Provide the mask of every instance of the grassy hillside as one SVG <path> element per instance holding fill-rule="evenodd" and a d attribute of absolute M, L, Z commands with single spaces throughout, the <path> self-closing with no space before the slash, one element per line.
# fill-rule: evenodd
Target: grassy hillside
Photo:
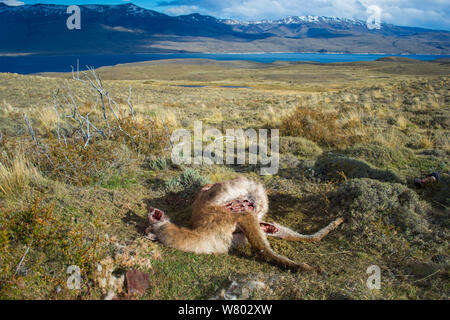
<path fill-rule="evenodd" d="M 143 299 L 206 299 L 223 295 L 233 281 L 239 284 L 234 295 L 243 298 L 281 299 L 449 299 L 448 243 L 450 123 L 449 63 L 388 60 L 375 62 L 330 64 L 222 62 L 203 60 L 160 61 L 101 68 L 96 71 L 102 80 L 105 115 L 98 94 L 89 84 L 73 80 L 69 74 L 48 74 L 34 75 L 0 74 L 0 130 L 2 134 L 0 160 L 0 298 L 102 299 L 111 289 L 120 294 L 120 275 L 133 267 L 148 273 L 152 282 Z M 207 181 L 222 181 L 242 174 L 257 179 L 265 185 L 270 197 L 269 219 L 286 225 L 302 233 L 313 233 L 338 216 L 345 216 L 347 221 L 318 244 L 292 243 L 270 238 L 270 243 L 276 251 L 295 260 L 322 267 L 328 272 L 326 276 L 286 271 L 262 261 L 246 246 L 225 255 L 196 255 L 164 247 L 145 238 L 147 206 L 163 209 L 175 223 L 186 225 L 194 189 Z M 256 166 L 177 166 L 170 162 L 170 133 L 177 128 L 192 129 L 195 119 L 223 131 L 227 128 L 279 128 L 282 136 L 280 150 L 281 168 L 276 176 L 259 176 Z M 69 290 L 66 285 L 69 265 L 79 265 L 82 277 L 81 290 Z M 368 290 L 366 268 L 377 264 L 381 269 L 381 290 Z M 424 189 L 414 188 L 412 180 L 434 171 L 442 175 L 439 182 Z M 87 129 L 85 119 L 89 119 L 91 137 L 86 143 Z M 117 104 L 110 107 L 106 92 Z"/>

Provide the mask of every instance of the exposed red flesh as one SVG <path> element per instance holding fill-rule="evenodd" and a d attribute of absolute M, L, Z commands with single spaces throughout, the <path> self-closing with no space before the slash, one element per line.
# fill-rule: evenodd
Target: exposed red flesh
<path fill-rule="evenodd" d="M 266 233 L 272 234 L 278 232 L 278 230 L 274 225 L 266 223 L 260 223 L 260 226 L 262 230 Z"/>
<path fill-rule="evenodd" d="M 231 211 L 232 212 L 236 213 L 248 211 L 255 211 L 256 207 L 254 203 L 245 198 L 239 198 L 225 204 L 225 208 Z"/>
<path fill-rule="evenodd" d="M 153 218 L 156 220 L 161 220 L 162 216 L 163 216 L 163 212 L 161 210 L 157 209 L 156 208 L 153 214 Z"/>

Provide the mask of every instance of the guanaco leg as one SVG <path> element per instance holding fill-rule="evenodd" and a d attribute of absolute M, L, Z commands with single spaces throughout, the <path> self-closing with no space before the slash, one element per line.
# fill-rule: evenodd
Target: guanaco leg
<path fill-rule="evenodd" d="M 284 226 L 280 225 L 275 222 L 271 223 L 260 221 L 260 227 L 267 235 L 291 241 L 310 242 L 318 242 L 322 240 L 326 235 L 337 227 L 344 222 L 344 218 L 338 218 L 325 227 L 315 233 L 311 235 L 303 235 L 296 232 Z"/>
<path fill-rule="evenodd" d="M 258 225 L 259 223 L 258 218 L 254 215 L 249 213 L 239 218 L 239 226 L 252 246 L 252 247 L 256 249 L 259 255 L 261 256 L 267 261 L 273 262 L 283 267 L 297 270 L 310 271 L 316 271 L 320 273 L 324 271 L 320 268 L 316 268 L 312 267 L 305 263 L 298 263 L 291 260 L 273 251 L 269 244 L 263 231 Z"/>

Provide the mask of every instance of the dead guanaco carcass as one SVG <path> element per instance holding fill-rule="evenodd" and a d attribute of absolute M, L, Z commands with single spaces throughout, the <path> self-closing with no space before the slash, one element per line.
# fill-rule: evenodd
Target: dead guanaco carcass
<path fill-rule="evenodd" d="M 299 270 L 309 270 L 321 271 L 321 268 L 314 268 L 304 263 L 297 263 L 273 251 L 267 239 L 267 235 L 293 241 L 318 242 L 343 222 L 344 218 L 338 218 L 327 226 L 312 235 L 303 235 L 276 223 L 269 223 L 262 220 L 268 209 L 268 197 L 261 183 L 242 177 L 235 179 L 219 183 L 207 185 L 201 189 L 192 205 L 192 215 L 190 221 L 190 228 L 179 227 L 172 223 L 163 211 L 153 208 L 149 209 L 149 237 L 158 240 L 165 245 L 181 250 L 200 254 L 225 253 L 231 248 L 244 243 L 248 241 L 266 261 L 272 262 L 283 267 Z"/>

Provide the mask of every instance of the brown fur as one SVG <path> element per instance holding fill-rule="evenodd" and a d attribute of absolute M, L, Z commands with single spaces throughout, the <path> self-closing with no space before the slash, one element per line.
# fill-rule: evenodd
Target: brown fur
<path fill-rule="evenodd" d="M 313 235 L 302 235 L 275 223 L 262 222 L 262 219 L 268 210 L 268 199 L 262 184 L 242 177 L 236 179 L 205 186 L 201 189 L 192 205 L 192 215 L 190 221 L 190 228 L 183 228 L 172 224 L 164 213 L 157 209 L 150 208 L 149 219 L 155 237 L 165 245 L 176 248 L 180 250 L 198 253 L 226 253 L 232 247 L 244 243 L 247 239 L 252 247 L 266 260 L 287 268 L 301 270 L 312 270 L 321 271 L 321 268 L 313 268 L 306 264 L 300 264 L 276 253 L 272 250 L 265 234 L 289 240 L 299 241 L 317 242 L 343 222 L 341 217 Z"/>

